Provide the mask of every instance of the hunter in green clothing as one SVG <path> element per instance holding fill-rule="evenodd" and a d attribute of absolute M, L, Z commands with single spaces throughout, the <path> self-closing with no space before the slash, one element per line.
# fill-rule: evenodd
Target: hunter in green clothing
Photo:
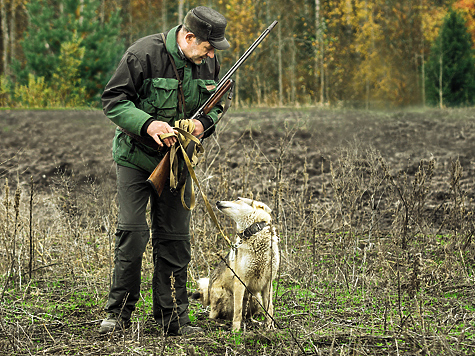
<path fill-rule="evenodd" d="M 226 49 L 230 47 L 225 37 L 226 20 L 221 14 L 209 8 L 201 6 L 189 11 L 182 24 L 165 33 L 148 36 L 137 41 L 126 52 L 105 89 L 102 98 L 104 112 L 117 126 L 113 144 L 113 157 L 117 165 L 117 180 L 119 211 L 115 250 L 113 281 L 105 309 L 109 316 L 101 322 L 100 334 L 130 325 L 131 315 L 140 296 L 140 288 L 142 256 L 149 238 L 149 228 L 146 221 L 145 211 L 149 198 L 151 205 L 151 224 L 154 268 L 153 283 L 153 311 L 155 320 L 164 327 L 165 333 L 172 335 L 192 333 L 200 330 L 189 325 L 187 289 L 187 266 L 191 257 L 189 226 L 190 212 L 182 206 L 179 194 L 174 194 L 167 186 L 160 197 L 155 196 L 145 181 L 163 157 L 167 147 L 171 147 L 177 140 L 174 136 L 160 139 L 161 135 L 172 133 L 176 121 L 189 118 L 206 101 L 216 88 L 220 66 L 215 55 L 215 49 Z M 195 127 L 192 134 L 200 138 L 205 138 L 214 132 L 214 124 L 223 108 L 217 104 L 210 113 L 194 121 Z M 190 198 L 190 178 L 185 184 L 185 201 Z M 171 278 L 173 274 L 175 297 L 171 292 Z"/>

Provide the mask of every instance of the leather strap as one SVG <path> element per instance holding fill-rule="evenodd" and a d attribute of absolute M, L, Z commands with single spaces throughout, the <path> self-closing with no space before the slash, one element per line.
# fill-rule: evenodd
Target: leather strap
<path fill-rule="evenodd" d="M 219 224 L 216 216 L 203 190 L 200 185 L 198 180 L 196 176 L 190 160 L 186 154 L 185 149 L 180 142 L 179 146 L 183 153 L 185 161 L 187 167 L 191 177 L 197 186 L 200 192 L 206 207 L 208 213 L 221 234 L 226 241 L 230 246 L 232 248 L 234 248 L 233 245 L 229 239 L 224 233 L 221 228 Z M 186 208 L 186 205 L 184 201 L 184 197 L 182 192 L 182 203 Z M 186 135 L 189 133 L 183 132 L 179 129 L 176 130 L 184 135 Z"/>
<path fill-rule="evenodd" d="M 166 38 L 164 33 L 160 33 L 162 39 L 164 44 L 164 48 L 168 56 L 175 74 L 176 78 L 178 81 L 178 112 L 183 114 L 184 119 L 186 119 L 186 109 L 185 98 L 183 88 L 183 83 L 180 77 L 174 60 L 172 56 L 166 48 Z M 171 189 L 171 190 L 174 195 L 178 191 L 182 189 L 186 182 L 187 175 L 184 170 L 180 173 L 180 177 L 176 186 Z M 192 147 L 189 148 L 192 149 Z M 193 205 L 194 207 L 194 202 Z"/>
<path fill-rule="evenodd" d="M 166 39 L 163 33 L 160 33 L 161 36 L 164 43 L 164 47 L 167 54 L 170 60 L 177 79 L 179 88 L 178 95 L 178 109 L 180 113 L 185 112 L 186 114 L 185 102 L 182 82 L 180 78 L 177 70 L 176 65 L 171 54 L 170 54 L 166 48 Z M 153 138 L 137 135 L 123 128 L 119 127 L 120 130 L 126 134 L 140 143 L 145 145 L 156 150 L 161 150 L 161 147 L 157 144 Z"/>
<path fill-rule="evenodd" d="M 162 33 L 160 34 L 164 43 L 164 47 L 172 65 L 172 67 L 175 73 L 176 78 L 178 81 L 178 85 L 179 89 L 178 94 L 178 107 L 179 113 L 184 113 L 185 119 L 186 117 L 186 109 L 184 93 L 183 88 L 183 84 L 182 80 L 181 80 L 174 60 L 172 56 L 168 51 L 166 48 L 166 39 L 165 35 Z"/>

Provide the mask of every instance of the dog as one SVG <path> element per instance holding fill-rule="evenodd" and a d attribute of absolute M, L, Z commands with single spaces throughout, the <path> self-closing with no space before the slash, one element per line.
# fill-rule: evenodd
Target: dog
<path fill-rule="evenodd" d="M 216 205 L 217 209 L 234 220 L 238 232 L 236 242 L 227 255 L 225 261 L 221 261 L 212 273 L 210 278 L 201 278 L 198 282 L 198 287 L 192 298 L 199 300 L 203 306 L 210 306 L 209 318 L 232 320 L 232 331 L 240 331 L 242 318 L 250 317 L 261 310 L 260 304 L 266 309 L 265 325 L 269 328 L 274 328 L 273 321 L 272 282 L 276 277 L 280 260 L 278 244 L 279 240 L 277 230 L 271 224 L 271 209 L 264 203 L 245 198 L 239 198 L 234 201 L 218 201 Z M 246 288 L 253 294 L 254 298 L 250 295 Z"/>

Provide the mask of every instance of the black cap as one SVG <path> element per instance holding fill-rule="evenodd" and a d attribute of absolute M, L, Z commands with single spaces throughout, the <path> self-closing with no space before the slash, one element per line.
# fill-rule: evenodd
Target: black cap
<path fill-rule="evenodd" d="M 224 50 L 229 48 L 230 46 L 225 37 L 225 30 L 227 23 L 225 17 L 218 12 L 210 8 L 202 6 L 198 6 L 188 12 L 184 19 L 184 26 L 194 34 L 198 38 L 202 40 L 207 41 L 215 48 L 219 50 Z"/>

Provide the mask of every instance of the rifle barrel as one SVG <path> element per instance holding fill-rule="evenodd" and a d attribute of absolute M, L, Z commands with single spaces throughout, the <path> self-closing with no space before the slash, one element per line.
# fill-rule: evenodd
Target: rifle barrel
<path fill-rule="evenodd" d="M 270 32 L 276 25 L 279 21 L 274 21 L 268 28 L 261 33 L 261 34 L 254 42 L 244 53 L 234 64 L 221 79 L 218 83 L 216 89 L 215 93 L 217 93 L 226 83 L 230 78 L 237 70 L 249 56 L 259 45 Z M 192 117 L 193 118 L 200 115 L 205 107 L 213 100 L 214 96 L 213 94 L 196 112 Z"/>
<path fill-rule="evenodd" d="M 218 87 L 227 81 L 244 62 L 249 56 L 260 44 L 275 26 L 278 22 L 279 21 L 274 21 L 267 29 L 262 32 L 262 33 L 254 42 L 244 53 L 228 71 L 218 83 Z"/>

